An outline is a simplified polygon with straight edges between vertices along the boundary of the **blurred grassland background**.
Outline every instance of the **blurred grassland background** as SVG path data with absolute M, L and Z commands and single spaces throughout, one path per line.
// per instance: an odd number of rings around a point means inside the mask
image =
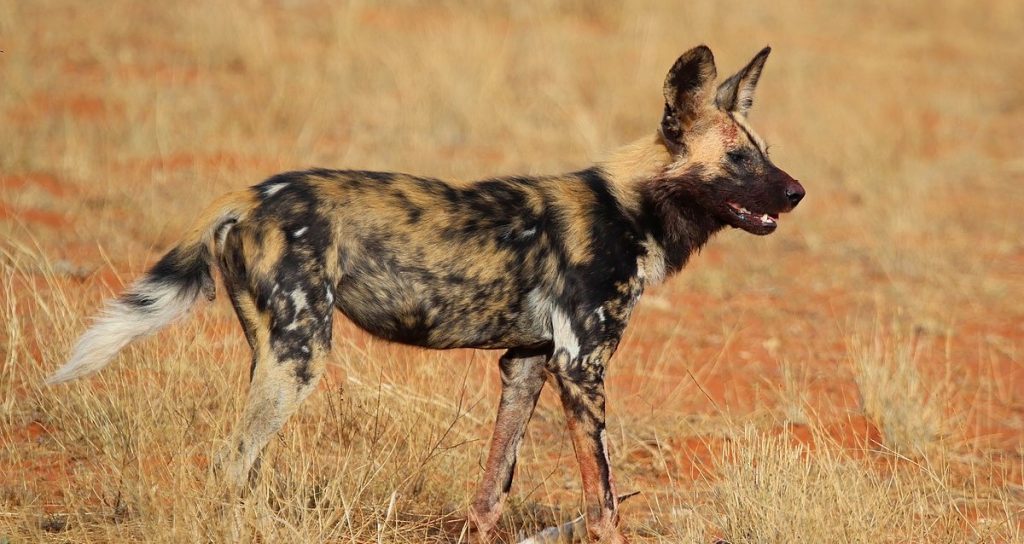
M 573 171 L 654 130 L 661 114 L 663 74 L 682 51 L 702 42 L 713 47 L 722 78 L 737 70 L 766 43 L 773 47 L 750 118 L 778 164 L 804 183 L 809 197 L 769 238 L 725 231 L 678 277 L 648 291 L 609 371 L 609 426 L 618 487 L 643 493 L 623 506 L 624 529 L 638 542 L 1021 542 L 1024 499 L 1024 235 L 1024 4 L 1017 2 L 430 2 L 84 2 L 0 0 L 0 542 L 219 541 L 455 542 L 484 458 L 498 398 L 496 352 L 431 352 L 383 344 L 343 322 L 336 325 L 334 357 L 322 386 L 268 450 L 257 491 L 242 503 L 224 503 L 206 461 L 227 436 L 244 400 L 249 351 L 224 295 L 179 325 L 126 351 L 107 372 L 78 384 L 43 390 L 41 378 L 58 366 L 98 305 L 158 258 L 210 199 L 281 171 L 315 166 L 389 170 L 462 178 Z M 525 441 L 501 536 L 505 541 L 578 515 L 578 472 L 556 398 L 546 391 Z

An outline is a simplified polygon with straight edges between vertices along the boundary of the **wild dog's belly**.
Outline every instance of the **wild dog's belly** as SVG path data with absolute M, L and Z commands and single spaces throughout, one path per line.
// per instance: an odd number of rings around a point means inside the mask
M 508 279 L 483 283 L 455 275 L 436 274 L 425 270 L 404 270 L 382 274 L 364 273 L 348 275 L 339 282 L 335 304 L 341 312 L 363 329 L 376 336 L 390 341 L 430 348 L 507 348 L 539 345 L 551 339 L 550 322 L 530 300 L 529 289 Z

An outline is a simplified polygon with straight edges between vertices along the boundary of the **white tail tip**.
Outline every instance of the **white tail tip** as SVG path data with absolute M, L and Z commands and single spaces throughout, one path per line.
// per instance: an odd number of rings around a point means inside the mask
M 46 385 L 53 385 L 83 377 L 98 371 L 107 365 L 120 350 L 136 339 L 153 333 L 186 313 L 198 296 L 198 291 L 177 284 L 154 281 L 147 278 L 138 282 L 122 297 L 110 301 L 91 327 L 79 338 L 68 361 L 52 375 L 45 380 Z M 138 304 L 141 299 L 146 304 Z

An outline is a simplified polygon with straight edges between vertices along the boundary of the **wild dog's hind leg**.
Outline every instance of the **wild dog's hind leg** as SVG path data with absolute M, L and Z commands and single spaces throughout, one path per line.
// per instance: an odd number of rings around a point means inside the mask
M 228 460 L 225 467 L 227 483 L 237 490 L 242 489 L 250 477 L 250 472 L 266 444 L 281 428 L 289 417 L 315 388 L 322 374 L 330 348 L 332 317 L 332 292 L 328 283 L 322 280 L 314 265 L 305 267 L 300 263 L 282 261 L 274 283 L 257 283 L 252 293 L 232 293 L 232 298 L 253 349 L 253 363 L 250 387 L 242 417 L 229 443 Z
M 550 347 L 537 350 L 509 350 L 500 360 L 502 384 L 501 398 L 488 456 L 483 475 L 469 513 L 470 520 L 477 530 L 476 541 L 487 542 L 500 516 L 504 499 L 511 486 L 519 445 L 538 400 L 547 376 L 546 363 L 550 355 Z

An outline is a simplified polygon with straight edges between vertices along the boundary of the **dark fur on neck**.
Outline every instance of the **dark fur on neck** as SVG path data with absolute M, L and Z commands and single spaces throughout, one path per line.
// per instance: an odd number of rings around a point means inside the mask
M 703 167 L 695 165 L 680 175 L 669 178 L 656 178 L 644 184 L 640 189 L 643 223 L 653 237 L 664 248 L 666 273 L 673 274 L 684 267 L 692 253 L 697 252 L 706 244 L 710 237 L 724 226 L 697 199 L 701 186 L 706 182 L 703 178 Z

